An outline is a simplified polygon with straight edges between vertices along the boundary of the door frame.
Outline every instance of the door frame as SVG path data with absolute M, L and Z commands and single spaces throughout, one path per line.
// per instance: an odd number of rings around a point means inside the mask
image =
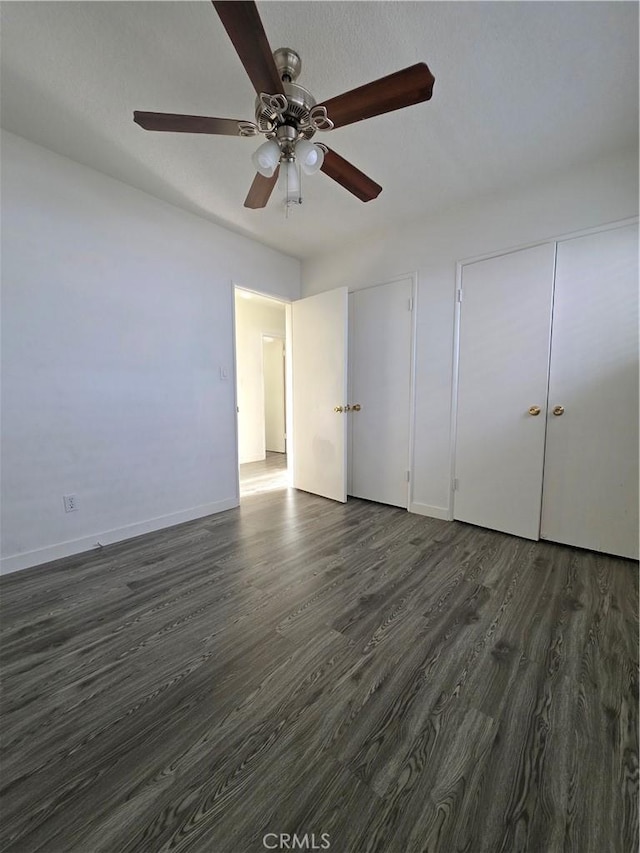
M 637 223 L 639 218 L 634 216 L 583 229 L 563 233 L 559 235 L 525 243 L 516 246 L 468 257 L 457 261 L 454 294 L 454 324 L 452 370 L 451 418 L 450 427 L 450 468 L 449 505 L 446 520 L 453 521 L 455 508 L 455 482 L 458 402 L 460 333 L 462 277 L 464 267 L 479 261 L 500 257 L 537 246 L 552 243 L 557 247 L 558 242 L 615 229 Z M 553 327 L 551 327 L 550 346 L 553 338 Z M 555 261 L 554 263 L 554 294 L 555 292 Z
M 286 439 L 285 443 L 287 459 L 287 485 L 291 484 L 293 465 L 293 449 L 291 415 L 291 383 L 292 379 L 290 367 L 291 337 L 291 305 L 293 300 L 253 288 L 248 287 L 231 279 L 229 284 L 231 308 L 231 332 L 233 352 L 231 378 L 233 385 L 234 424 L 234 457 L 235 461 L 236 505 L 240 506 L 239 436 L 238 400 L 237 391 L 237 348 L 235 298 L 236 290 L 240 290 L 281 303 L 285 310 L 285 407 L 285 419 Z
M 410 354 L 410 387 L 408 416 L 409 420 L 408 455 L 406 462 L 409 475 L 407 494 L 407 511 L 412 511 L 414 486 L 415 419 L 416 375 L 417 341 L 418 274 L 416 270 L 373 283 L 368 283 L 360 287 L 354 286 L 347 286 L 348 294 L 391 284 L 409 279 L 411 283 L 412 314 L 411 321 Z M 347 438 L 347 481 L 352 482 L 352 426 L 350 421 Z M 353 384 L 352 377 L 352 365 L 350 360 L 348 364 L 348 396 L 351 397 Z

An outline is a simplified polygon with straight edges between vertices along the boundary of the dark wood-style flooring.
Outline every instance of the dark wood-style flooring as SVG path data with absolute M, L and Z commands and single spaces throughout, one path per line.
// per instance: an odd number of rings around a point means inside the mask
M 0 849 L 5 853 L 237 853 L 264 851 L 283 833 L 289 849 L 317 849 L 327 838 L 334 853 L 636 853 L 638 842 L 637 643 L 637 563 L 437 520 L 354 499 L 342 506 L 289 488 L 249 495 L 241 508 L 3 578 L 1 636 L 3 691 Z

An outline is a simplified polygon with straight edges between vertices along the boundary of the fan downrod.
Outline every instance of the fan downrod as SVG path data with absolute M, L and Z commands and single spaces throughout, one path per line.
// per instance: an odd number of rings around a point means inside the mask
M 301 69 L 301 59 L 298 53 L 289 47 L 276 49 L 273 53 L 273 58 L 280 77 L 283 82 L 292 82 L 296 80 L 300 73 Z

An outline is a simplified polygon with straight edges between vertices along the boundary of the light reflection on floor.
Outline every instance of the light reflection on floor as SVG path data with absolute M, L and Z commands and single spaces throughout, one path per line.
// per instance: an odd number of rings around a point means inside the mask
M 268 452 L 265 460 L 240 465 L 240 497 L 278 490 L 286 489 L 289 485 L 289 480 L 287 468 L 287 454 Z

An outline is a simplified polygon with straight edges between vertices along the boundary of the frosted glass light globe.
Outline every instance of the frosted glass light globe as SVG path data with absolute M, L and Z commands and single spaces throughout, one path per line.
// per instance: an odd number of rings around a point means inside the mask
M 324 151 L 318 146 L 312 143 L 308 140 L 303 139 L 298 142 L 295 147 L 296 160 L 300 163 L 302 170 L 308 175 L 314 174 L 321 168 L 324 158 Z
M 266 177 L 272 177 L 279 163 L 281 154 L 279 145 L 274 140 L 268 140 L 258 147 L 252 156 L 252 161 L 257 171 L 262 175 Z

